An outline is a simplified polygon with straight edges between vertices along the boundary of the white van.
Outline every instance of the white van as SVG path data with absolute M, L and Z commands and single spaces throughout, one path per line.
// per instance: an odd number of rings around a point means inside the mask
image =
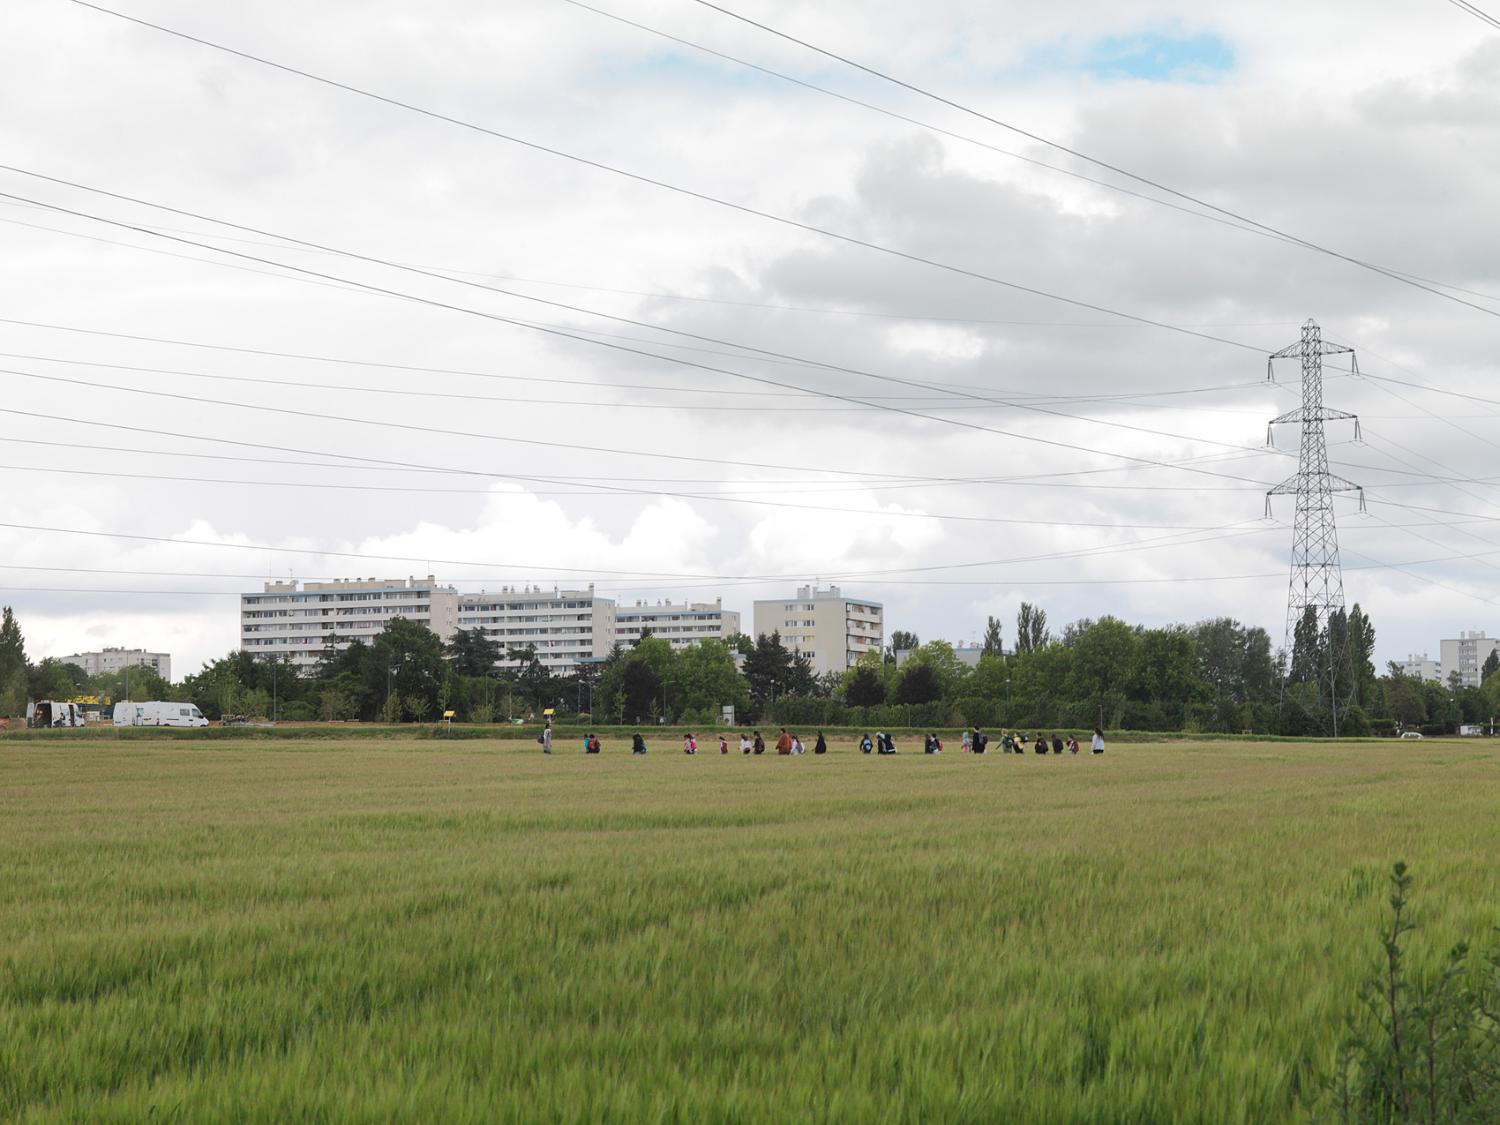
M 196 706 L 188 702 L 147 701 L 134 703 L 124 702 L 115 704 L 113 722 L 116 727 L 127 726 L 207 727 L 209 723 Z
M 61 728 L 82 727 L 84 723 L 84 716 L 81 706 L 70 702 L 39 701 L 27 703 L 27 726 L 38 728 Z

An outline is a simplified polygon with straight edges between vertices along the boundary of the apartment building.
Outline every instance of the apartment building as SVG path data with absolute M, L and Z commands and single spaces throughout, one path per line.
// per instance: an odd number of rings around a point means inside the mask
M 666 640 L 675 648 L 687 647 L 706 639 L 724 640 L 741 631 L 741 616 L 737 611 L 724 611 L 721 597 L 710 603 L 673 602 L 669 599 L 652 603 L 638 601 L 632 606 L 620 606 L 616 608 L 615 641 L 625 648 L 639 641 L 644 630 L 649 629 L 651 635 Z
M 868 652 L 882 652 L 884 631 L 883 605 L 869 600 L 845 597 L 837 585 L 821 591 L 815 585 L 799 587 L 794 598 L 755 600 L 753 610 L 753 623 L 756 637 L 779 632 L 783 645 L 808 657 L 816 673 L 844 672 Z
M 520 665 L 516 654 L 532 645 L 541 664 L 555 675 L 570 675 L 582 665 L 607 658 L 616 640 L 616 607 L 613 599 L 597 596 L 592 585 L 585 590 L 544 590 L 537 586 L 504 587 L 493 593 L 463 594 L 458 600 L 458 628 L 466 630 L 479 629 L 505 649 L 499 667 L 514 668 Z
M 459 596 L 455 587 L 440 585 L 432 574 L 423 579 L 352 579 L 323 582 L 266 582 L 261 592 L 240 595 L 240 648 L 260 659 L 285 658 L 301 669 L 312 669 L 329 650 L 345 650 L 355 639 L 369 643 L 397 616 L 429 628 L 446 644 L 458 626 Z
M 1455 639 L 1443 639 L 1440 643 L 1440 662 L 1444 681 L 1456 671 L 1459 677 L 1460 686 L 1471 687 L 1480 686 L 1482 668 L 1491 653 L 1500 648 L 1500 638 L 1487 638 L 1485 631 L 1464 631 Z
M 1400 663 L 1400 668 L 1405 675 L 1435 682 L 1443 682 L 1442 666 L 1439 661 L 1430 659 L 1425 651 L 1420 657 L 1412 653 L 1405 661 Z
M 101 650 L 67 655 L 59 658 L 62 662 L 79 666 L 90 676 L 116 673 L 128 667 L 144 667 L 152 669 L 166 681 L 171 683 L 171 654 L 150 652 L 146 650 L 107 646 Z

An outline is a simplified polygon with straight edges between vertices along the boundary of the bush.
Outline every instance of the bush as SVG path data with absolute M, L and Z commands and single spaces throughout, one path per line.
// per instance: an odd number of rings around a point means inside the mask
M 1408 892 L 1413 882 L 1404 863 L 1393 865 L 1390 923 L 1381 932 L 1382 957 L 1361 991 L 1359 1015 L 1353 1020 L 1324 1093 L 1334 1119 L 1345 1123 L 1440 1122 L 1492 1122 L 1500 1120 L 1500 951 L 1492 952 L 1477 969 L 1471 964 L 1467 944 L 1457 944 L 1434 972 L 1418 975 L 1409 968 L 1405 938 L 1416 928 L 1408 913 Z

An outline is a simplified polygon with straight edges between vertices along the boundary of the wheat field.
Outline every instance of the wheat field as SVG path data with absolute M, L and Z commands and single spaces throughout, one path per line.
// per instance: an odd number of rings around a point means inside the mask
M 198 743 L 70 741 L 65 737 L 0 739 L 0 1118 L 30 1122 L 171 1120 L 328 1121 L 814 1121 L 1262 1122 L 1301 1119 L 1376 952 L 1390 862 L 1404 858 L 1416 873 L 1417 947 L 1435 955 L 1459 937 L 1483 939 L 1500 920 L 1500 752 L 1486 743 L 1222 743 L 1113 746 L 1104 757 L 862 755 L 840 740 L 826 757 L 720 757 L 711 738 L 693 759 L 664 744 L 635 759 L 617 737 L 595 758 L 564 745 L 549 759 L 531 742 Z

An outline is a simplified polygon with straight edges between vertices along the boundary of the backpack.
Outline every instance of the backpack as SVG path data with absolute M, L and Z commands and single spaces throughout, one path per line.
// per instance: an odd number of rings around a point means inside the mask
M 536 738 L 536 742 L 539 744 L 545 744 L 545 737 L 543 734 L 539 733 Z

